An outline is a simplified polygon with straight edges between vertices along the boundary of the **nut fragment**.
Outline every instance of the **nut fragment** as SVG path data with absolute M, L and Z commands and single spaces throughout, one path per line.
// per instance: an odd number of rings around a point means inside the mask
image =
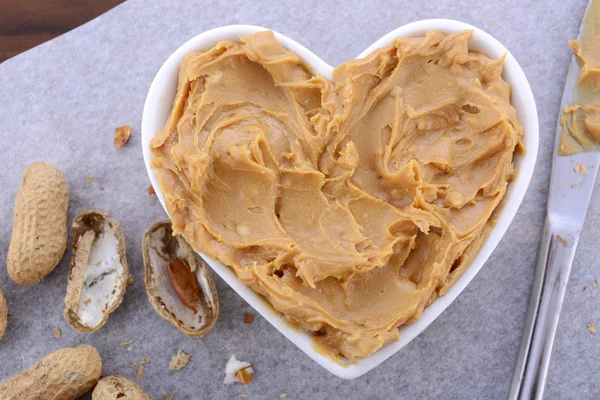
M 238 381 L 246 385 L 252 382 L 252 373 L 253 371 L 251 367 L 246 367 L 236 372 L 235 376 Z
M 148 362 L 146 358 L 144 356 L 140 362 L 140 364 L 132 364 L 133 369 L 136 371 L 136 380 L 140 380 L 142 378 L 144 371 L 145 373 L 145 368 L 143 365 L 143 364 Z
M 37 162 L 27 167 L 23 176 L 23 181 L 15 201 L 14 210 L 13 229 L 7 256 L 7 270 L 10 277 L 14 282 L 20 285 L 31 285 L 40 281 L 57 266 L 65 251 L 67 244 L 67 213 L 69 197 L 68 187 L 62 172 L 53 166 L 45 163 Z
M 164 221 L 153 225 L 146 233 L 143 239 L 143 250 L 145 274 L 145 282 L 149 301 L 158 314 L 189 336 L 201 336 L 210 330 L 218 318 L 219 306 L 216 290 L 208 268 L 202 260 L 197 258 L 191 247 L 182 237 L 173 235 L 170 221 Z
M 134 343 L 138 339 L 131 339 L 131 340 L 123 342 L 120 343 L 120 346 L 125 347 L 126 347 Z
M 579 174 L 584 175 L 587 173 L 587 170 L 584 165 L 580 162 L 579 162 L 574 169 L 575 172 Z
M 128 125 L 124 125 L 116 128 L 115 131 L 114 139 L 114 143 L 117 148 L 121 147 L 127 143 L 130 137 L 131 133 L 131 127 Z
M 595 334 L 597 333 L 597 330 L 596 323 L 592 322 L 590 323 L 588 323 L 588 329 L 590 333 Z
M 61 337 L 61 330 L 59 328 L 55 328 L 53 332 L 53 336 L 58 339 L 59 338 Z
M 118 223 L 108 217 L 105 213 L 98 211 L 88 211 L 80 214 L 74 218 L 72 226 L 73 232 L 73 251 L 68 278 L 68 283 L 64 315 L 68 323 L 78 331 L 87 332 L 95 331 L 105 324 L 109 316 L 121 303 L 130 277 L 126 257 L 125 242 Z
M 232 355 L 228 361 L 225 371 L 225 375 L 224 383 L 228 385 L 237 382 L 242 383 L 246 385 L 252 382 L 252 376 L 254 372 L 250 363 L 240 361 L 236 359 L 235 355 Z
M 191 356 L 191 355 L 187 354 L 180 350 L 179 350 L 176 355 L 174 355 L 171 359 L 169 367 L 169 370 L 174 371 L 179 371 L 185 367 L 188 363 Z
M 153 186 L 151 185 L 149 185 L 147 189 L 148 196 L 149 195 L 155 195 L 156 193 Z
M 102 371 L 102 362 L 98 352 L 92 347 L 85 344 L 74 348 L 66 348 L 50 354 L 22 373 L 0 384 L 0 397 L 5 400 L 37 399 L 70 400 L 75 399 L 93 388 L 100 378 Z
M 0 340 L 1 340 L 5 333 L 7 328 L 8 316 L 8 309 L 6 300 L 1 289 L 0 290 Z

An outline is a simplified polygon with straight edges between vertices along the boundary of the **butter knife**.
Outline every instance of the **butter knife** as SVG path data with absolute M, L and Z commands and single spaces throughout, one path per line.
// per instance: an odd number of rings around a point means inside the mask
M 546 385 L 546 378 L 554 339 L 574 256 L 588 208 L 600 162 L 600 152 L 584 152 L 569 156 L 559 156 L 560 133 L 562 129 L 560 119 L 565 106 L 573 104 L 580 70 L 577 61 L 573 55 L 564 89 L 559 116 L 548 200 L 548 206 L 538 256 L 538 260 L 521 344 L 509 393 L 509 400 L 541 399 Z M 586 24 L 594 24 L 594 14 L 600 12 L 600 0 L 589 0 L 577 39 L 579 41 L 586 29 Z M 585 169 L 577 167 L 581 164 Z

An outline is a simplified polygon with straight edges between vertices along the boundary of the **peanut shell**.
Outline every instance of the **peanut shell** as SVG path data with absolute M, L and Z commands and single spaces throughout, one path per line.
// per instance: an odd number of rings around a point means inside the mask
M 101 377 L 102 371 L 102 361 L 96 349 L 88 345 L 81 345 L 76 347 L 62 349 L 50 354 L 22 373 L 0 384 L 0 399 L 5 400 L 44 400 L 48 399 L 57 400 L 72 400 L 91 390 Z
M 208 267 L 202 259 L 198 258 L 190 245 L 179 235 L 173 236 L 171 221 L 163 221 L 155 224 L 146 232 L 143 238 L 143 252 L 146 288 L 149 300 L 155 310 L 159 315 L 189 336 L 202 336 L 212 328 L 217 319 L 219 311 L 219 304 L 218 297 L 214 283 Z M 198 293 L 197 304 L 192 308 L 182 302 L 168 275 L 168 263 L 179 258 L 184 261 L 190 268 L 197 281 Z
M 8 308 L 6 300 L 1 289 L 0 290 L 0 340 L 2 339 L 5 333 L 7 328 L 8 312 Z
M 112 376 L 108 376 L 101 379 L 96 386 L 92 394 L 92 400 L 151 400 L 138 385 L 131 381 L 119 375 L 114 375 Z
M 69 197 L 68 187 L 62 172 L 53 166 L 42 162 L 37 162 L 27 167 L 23 176 L 23 181 L 15 201 L 14 209 L 13 228 L 7 256 L 7 270 L 10 277 L 15 283 L 22 285 L 31 285 L 40 281 L 55 268 L 64 254 L 67 244 L 67 213 Z
M 64 315 L 68 323 L 77 330 L 83 332 L 89 332 L 96 331 L 105 324 L 110 314 L 121 304 L 127 285 L 131 279 L 126 258 L 126 251 L 125 242 L 118 223 L 102 211 L 86 211 L 75 217 L 72 224 L 73 236 L 73 252 L 70 265 Z

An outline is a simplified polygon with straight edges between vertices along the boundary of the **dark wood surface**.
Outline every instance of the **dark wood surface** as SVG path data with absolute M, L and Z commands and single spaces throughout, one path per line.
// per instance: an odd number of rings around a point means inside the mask
M 0 0 L 0 63 L 7 59 L 79 26 L 123 2 L 125 0 Z

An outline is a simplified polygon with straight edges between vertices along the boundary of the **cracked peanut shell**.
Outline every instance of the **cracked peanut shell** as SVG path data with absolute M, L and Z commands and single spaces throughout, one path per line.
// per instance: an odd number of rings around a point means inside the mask
M 197 257 L 191 246 L 179 235 L 173 236 L 171 221 L 163 221 L 155 224 L 145 233 L 142 241 L 145 275 L 145 284 L 149 300 L 155 310 L 159 315 L 189 336 L 202 336 L 212 328 L 217 319 L 219 311 L 218 295 L 210 272 L 205 262 Z M 185 287 L 176 287 L 179 280 L 172 277 L 178 271 L 170 268 L 183 263 L 188 267 L 195 282 Z M 177 275 L 184 281 L 188 276 Z M 196 293 L 188 293 L 193 286 Z
M 126 255 L 125 242 L 118 223 L 102 211 L 86 211 L 75 217 L 72 224 L 73 236 L 73 253 L 70 265 L 64 315 L 68 323 L 77 330 L 83 332 L 94 332 L 105 324 L 109 316 L 121 303 L 130 278 Z
M 97 384 L 92 394 L 92 400 L 151 400 L 142 389 L 135 383 L 119 375 L 103 377 Z

